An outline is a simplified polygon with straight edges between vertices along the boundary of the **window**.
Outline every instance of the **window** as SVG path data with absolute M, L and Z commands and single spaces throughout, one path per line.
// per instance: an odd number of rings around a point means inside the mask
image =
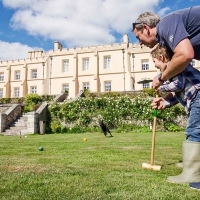
M 111 57 L 109 56 L 105 56 L 104 59 L 104 69 L 110 69 L 111 67 Z
M 19 87 L 15 87 L 17 88 L 14 88 L 14 97 L 19 97 L 20 95 L 20 91 Z
M 4 97 L 3 96 L 3 88 L 0 88 L 0 98 Z
M 106 81 L 105 84 L 105 91 L 111 91 L 111 82 L 110 81 Z
M 148 83 L 143 83 L 143 88 L 150 88 L 150 84 Z
M 0 72 L 0 81 L 4 81 L 4 73 L 2 72 Z
M 142 60 L 142 70 L 149 70 L 149 60 Z
M 20 80 L 20 71 L 15 71 L 15 80 Z
M 37 69 L 33 69 L 32 72 L 32 78 L 37 78 Z
M 89 58 L 84 58 L 83 61 L 83 71 L 85 71 L 89 70 Z
M 84 84 L 83 82 L 83 89 L 88 89 L 89 90 L 90 89 L 90 85 L 89 82 L 85 82 Z
M 69 60 L 65 60 L 64 62 L 63 60 L 63 72 L 68 72 L 69 70 Z
M 63 84 L 63 92 L 68 91 L 69 94 L 69 84 Z
M 31 92 L 32 94 L 36 94 L 37 92 L 37 87 L 36 86 L 32 86 L 31 88 Z

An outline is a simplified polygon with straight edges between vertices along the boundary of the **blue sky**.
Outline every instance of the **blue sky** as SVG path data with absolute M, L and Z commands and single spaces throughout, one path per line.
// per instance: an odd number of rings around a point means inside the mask
M 0 60 L 12 60 L 24 58 L 28 57 L 28 51 L 35 50 L 42 50 L 46 52 L 53 49 L 53 45 L 54 41 L 58 41 L 66 48 L 88 46 L 95 46 L 101 44 L 121 43 L 123 34 L 126 33 L 129 37 L 129 41 L 133 43 L 137 41 L 131 31 L 131 25 L 136 19 L 139 14 L 146 11 L 152 11 L 158 14 L 162 17 L 166 14 L 172 11 L 200 4 L 200 0 L 115 0 L 35 0 L 0 0 Z

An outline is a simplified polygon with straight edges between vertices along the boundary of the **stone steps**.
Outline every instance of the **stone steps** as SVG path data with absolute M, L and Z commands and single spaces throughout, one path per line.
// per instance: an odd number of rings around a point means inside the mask
M 6 131 L 1 134 L 5 135 L 23 135 L 27 133 L 27 123 L 28 119 L 27 116 L 24 115 L 18 118 L 12 123 L 11 123 L 9 128 L 5 130 Z
M 26 129 L 25 130 L 15 131 L 17 130 L 11 131 L 12 130 L 4 132 L 3 131 L 3 135 L 7 136 L 11 136 L 24 135 L 28 133 Z

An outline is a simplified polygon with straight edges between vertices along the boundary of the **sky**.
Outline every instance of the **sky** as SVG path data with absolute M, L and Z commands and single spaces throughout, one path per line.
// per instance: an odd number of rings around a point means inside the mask
M 87 46 L 92 46 L 117 43 L 121 43 L 122 41 L 123 34 L 128 34 L 129 38 L 129 42 L 133 43 L 137 42 L 131 30 L 132 23 L 136 20 L 139 14 L 146 11 L 151 11 L 156 13 L 161 17 L 173 11 L 191 6 L 200 5 L 200 0 L 0 0 L 0 61 L 24 59 L 28 57 L 28 52 L 34 50 L 43 50 L 45 53 L 54 48 L 54 41 L 58 41 L 62 44 L 63 48 L 73 48 Z

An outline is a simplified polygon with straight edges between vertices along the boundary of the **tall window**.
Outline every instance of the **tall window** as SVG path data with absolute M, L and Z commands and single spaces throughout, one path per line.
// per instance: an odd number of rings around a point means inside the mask
M 14 97 L 19 97 L 20 95 L 20 91 L 19 87 L 15 87 L 14 90 Z
M 20 71 L 15 71 L 15 80 L 20 80 Z
M 63 60 L 63 72 L 68 72 L 69 70 L 69 60 L 65 60 L 64 62 Z
M 89 82 L 85 82 L 84 84 L 83 82 L 83 89 L 88 89 L 89 90 L 90 89 L 90 85 Z
M 111 57 L 109 56 L 105 56 L 104 59 L 104 69 L 110 69 L 111 67 Z
M 3 88 L 0 88 L 0 98 L 4 97 L 3 96 Z
M 105 91 L 111 91 L 111 81 L 106 81 L 105 84 Z
M 33 69 L 31 73 L 32 73 L 32 78 L 37 78 L 37 69 Z
M 85 71 L 89 70 L 89 58 L 84 58 L 83 61 L 83 71 Z
M 67 83 L 62 85 L 63 92 L 68 91 L 69 94 L 69 84 Z
M 150 83 L 143 83 L 143 88 L 150 88 Z
M 0 81 L 4 81 L 4 73 L 2 72 L 0 72 Z
M 36 94 L 37 92 L 37 87 L 35 86 L 31 86 L 31 92 L 32 94 Z
M 149 70 L 149 60 L 142 60 L 142 70 Z

